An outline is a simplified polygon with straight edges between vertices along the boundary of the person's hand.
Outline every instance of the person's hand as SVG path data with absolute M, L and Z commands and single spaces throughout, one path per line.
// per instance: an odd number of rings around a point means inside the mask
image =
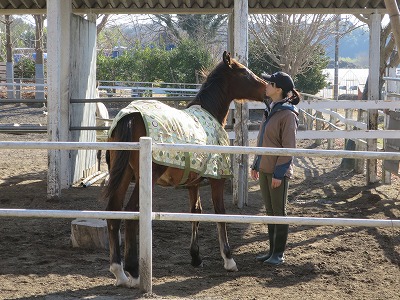
M 258 180 L 259 176 L 259 172 L 257 171 L 252 169 L 250 173 L 252 179 L 254 180 Z
M 272 178 L 271 187 L 274 188 L 278 188 L 281 184 L 282 180 L 274 178 Z

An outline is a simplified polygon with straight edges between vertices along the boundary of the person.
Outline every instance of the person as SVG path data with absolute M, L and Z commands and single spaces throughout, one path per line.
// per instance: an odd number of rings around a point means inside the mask
M 262 147 L 285 148 L 296 148 L 296 135 L 298 124 L 298 110 L 295 105 L 299 103 L 300 99 L 300 94 L 295 88 L 292 78 L 287 74 L 283 72 L 277 72 L 271 75 L 263 73 L 261 76 L 267 81 L 266 93 L 267 99 L 267 106 L 260 128 L 257 140 L 257 146 Z M 265 204 L 267 216 L 286 216 L 287 197 L 289 184 L 289 180 L 293 174 L 293 157 L 286 156 L 256 155 L 251 168 L 251 176 L 253 180 L 259 180 L 260 188 L 263 200 Z M 282 264 L 285 260 L 284 253 L 288 235 L 289 224 L 267 224 L 270 246 L 269 253 L 258 256 L 256 259 L 266 264 L 277 265 Z

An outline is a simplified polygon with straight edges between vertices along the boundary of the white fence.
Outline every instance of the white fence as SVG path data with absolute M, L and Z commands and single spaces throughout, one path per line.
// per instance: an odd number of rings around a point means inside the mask
M 349 117 L 343 116 L 332 110 L 338 109 L 360 109 L 364 110 L 383 109 L 390 109 L 392 110 L 399 109 L 400 105 L 400 100 L 379 100 L 375 101 L 365 100 L 329 100 L 316 97 L 311 98 L 313 99 L 303 100 L 296 106 L 303 111 L 313 111 L 310 115 L 310 119 L 316 119 L 315 114 L 316 111 L 326 114 L 333 115 L 336 119 L 340 119 L 344 124 L 357 126 L 361 130 L 311 130 L 312 126 L 307 130 L 299 131 L 296 136 L 297 139 L 336 139 L 340 138 L 351 139 L 370 139 L 393 138 L 397 137 L 400 138 L 399 131 L 391 130 L 367 130 L 367 124 L 366 123 L 353 120 Z M 252 102 L 248 104 L 249 109 L 265 109 L 264 103 Z M 256 139 L 259 130 L 255 131 L 249 131 L 249 139 Z M 229 132 L 229 136 L 232 140 L 234 137 L 234 132 Z M 231 104 L 231 109 L 234 109 L 234 104 Z
M 139 198 L 140 212 L 75 211 L 67 210 L 37 210 L 15 209 L 0 209 L 0 217 L 81 218 L 126 219 L 139 219 L 139 228 L 140 243 L 139 248 L 140 274 L 141 280 L 140 289 L 145 292 L 152 292 L 152 220 L 175 221 L 189 221 L 243 223 L 296 224 L 300 225 L 343 226 L 393 227 L 400 227 L 400 220 L 388 219 L 361 219 L 327 218 L 284 217 L 262 216 L 224 215 L 177 213 L 168 213 L 152 212 L 152 190 L 151 177 L 152 150 L 175 150 L 197 152 L 243 154 L 276 155 L 315 157 L 330 157 L 376 159 L 400 160 L 400 153 L 394 152 L 377 152 L 329 150 L 249 147 L 231 146 L 213 146 L 185 144 L 152 144 L 151 138 L 142 137 L 139 143 L 89 143 L 67 142 L 0 142 L 0 149 L 45 149 L 78 150 L 85 149 L 140 150 L 140 170 L 141 174 L 139 183 L 140 191 Z
M 201 84 L 178 83 L 156 82 L 144 82 L 122 81 L 99 81 L 99 85 L 98 88 L 100 97 L 141 97 L 145 96 L 149 97 L 154 96 L 164 97 L 177 96 L 184 96 L 188 97 L 196 95 L 200 88 Z

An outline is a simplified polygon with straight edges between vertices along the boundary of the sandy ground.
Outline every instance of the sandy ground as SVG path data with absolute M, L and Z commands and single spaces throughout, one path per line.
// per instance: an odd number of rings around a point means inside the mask
M 0 299 L 44 299 L 48 300 L 71 299 L 133 299 L 144 298 L 167 299 L 390 299 L 400 299 L 400 228 L 305 226 L 291 226 L 286 253 L 286 264 L 277 267 L 265 266 L 255 261 L 255 256 L 267 249 L 267 238 L 265 226 L 260 224 L 228 224 L 228 236 L 239 271 L 230 274 L 224 270 L 218 247 L 216 228 L 214 223 L 201 223 L 200 228 L 200 245 L 205 267 L 198 269 L 191 267 L 189 253 L 190 223 L 154 221 L 153 235 L 153 295 L 143 295 L 137 290 L 115 287 L 113 277 L 109 270 L 108 251 L 101 249 L 89 250 L 72 248 L 70 238 L 71 219 L 0 218 Z M 365 176 L 340 167 L 341 160 L 332 158 L 312 158 L 296 157 L 295 162 L 295 176 L 291 182 L 288 209 L 289 216 L 347 218 L 400 219 L 399 179 L 393 176 L 391 185 L 376 184 L 366 185 Z M 62 192 L 62 197 L 57 201 L 48 201 L 46 196 L 47 154 L 42 150 L 7 150 L 1 150 L 0 173 L 0 208 L 97 210 L 104 210 L 105 204 L 100 199 L 102 188 L 99 184 L 86 188 L 76 186 Z M 186 212 L 188 208 L 188 198 L 186 189 L 161 188 L 157 187 L 154 192 L 154 211 Z M 46 124 L 46 118 L 41 108 L 0 104 L 0 123 L 19 123 Z M 249 181 L 249 204 L 240 210 L 232 204 L 232 194 L 227 187 L 225 202 L 228 214 L 263 215 L 264 211 L 257 181 Z M 0 133 L 0 140 L 17 141 L 38 141 L 47 139 L 45 134 L 13 135 Z M 202 202 L 205 214 L 213 212 L 208 185 L 201 188 Z M 299 141 L 299 148 L 326 148 L 326 144 L 317 147 L 310 141 Z M 342 149 L 344 145 L 337 141 L 335 149 Z

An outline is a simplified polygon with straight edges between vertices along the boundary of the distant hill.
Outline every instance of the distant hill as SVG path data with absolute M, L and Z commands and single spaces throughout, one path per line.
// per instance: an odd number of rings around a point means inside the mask
M 369 40 L 369 34 L 368 27 L 364 27 L 355 29 L 350 33 L 341 38 L 339 42 L 339 56 L 340 60 L 343 58 L 351 58 L 350 64 L 345 64 L 341 67 L 352 68 L 357 68 L 364 67 L 368 66 Z M 326 53 L 328 57 L 334 60 L 334 46 L 334 37 L 332 37 L 332 41 L 326 49 Z M 354 66 L 351 65 L 353 62 Z M 348 63 L 350 62 L 347 60 Z

